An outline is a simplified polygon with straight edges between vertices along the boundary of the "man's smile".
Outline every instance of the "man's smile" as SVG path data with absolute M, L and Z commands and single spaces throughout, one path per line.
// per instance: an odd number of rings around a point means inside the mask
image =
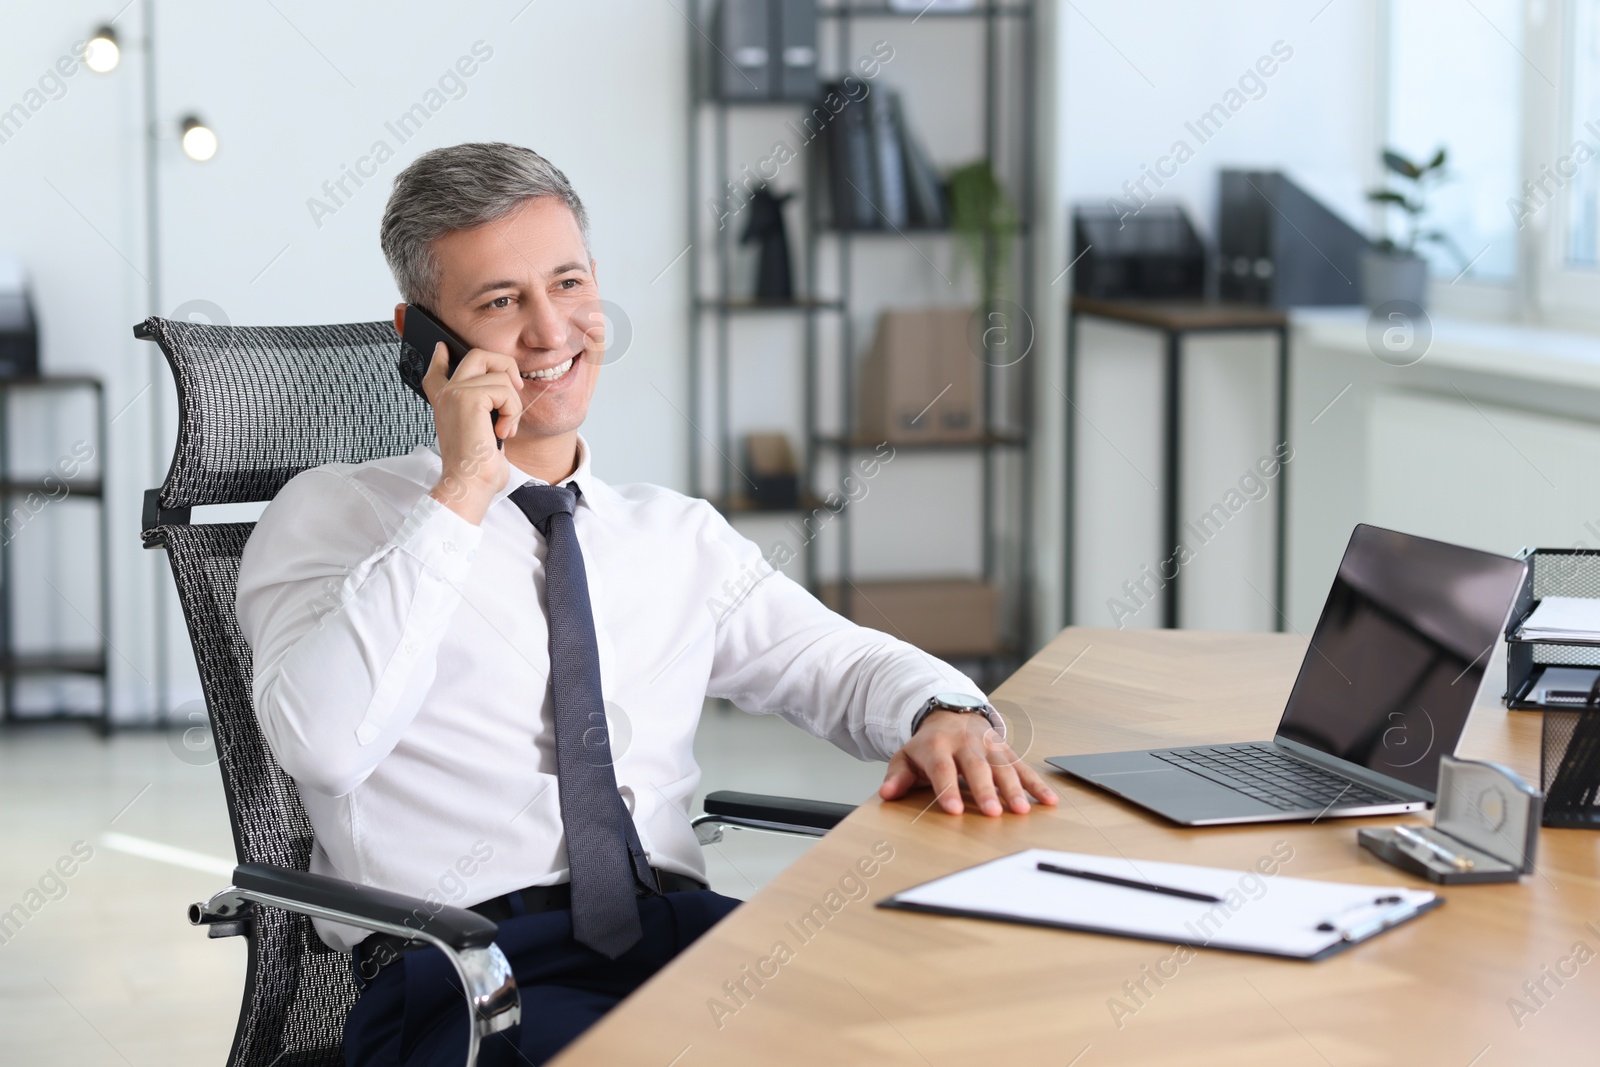
M 554 366 L 533 371 L 521 371 L 520 375 L 524 380 L 541 381 L 554 381 L 566 375 L 575 364 L 577 358 L 569 356 L 565 361 Z

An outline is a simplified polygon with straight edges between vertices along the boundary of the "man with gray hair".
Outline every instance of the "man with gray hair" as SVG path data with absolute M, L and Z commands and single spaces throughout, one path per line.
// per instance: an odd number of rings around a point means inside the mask
M 438 434 L 434 444 L 391 459 L 318 468 L 292 479 L 262 516 L 240 562 L 237 617 L 254 653 L 256 714 L 276 758 L 297 783 L 315 832 L 312 870 L 490 916 L 522 994 L 522 1024 L 486 1043 L 480 1063 L 544 1062 L 739 903 L 709 890 L 689 811 L 700 777 L 692 746 L 704 699 L 717 695 L 757 714 L 777 714 L 859 758 L 890 762 L 880 795 L 892 801 L 925 784 L 951 816 L 963 813 L 962 783 L 981 814 L 1023 813 L 1056 797 L 1005 744 L 1002 725 L 974 682 L 902 641 L 842 619 L 772 567 L 710 504 L 652 485 L 609 485 L 597 476 L 589 442 L 578 434 L 599 375 L 606 343 L 585 209 L 562 172 L 527 148 L 489 142 L 427 151 L 396 177 L 380 239 L 402 296 L 394 327 L 421 308 L 471 347 L 452 373 L 445 344 L 437 346 L 423 382 Z M 344 1028 L 349 1065 L 459 1064 L 466 1048 L 466 1017 L 446 959 L 427 945 L 318 920 L 321 937 L 351 954 L 362 993 Z

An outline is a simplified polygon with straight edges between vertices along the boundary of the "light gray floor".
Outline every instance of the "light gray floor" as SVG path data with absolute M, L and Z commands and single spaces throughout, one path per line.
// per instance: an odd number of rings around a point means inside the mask
M 231 1040 L 243 981 L 245 946 L 237 939 L 212 940 L 186 922 L 185 907 L 221 887 L 234 854 L 217 767 L 189 762 L 179 734 L 127 733 L 104 743 L 82 727 L 32 727 L 0 734 L 0 920 L 10 910 L 12 925 L 0 926 L 0 1065 L 90 1067 L 222 1067 Z M 704 774 L 701 790 L 730 789 L 857 803 L 871 794 L 882 779 L 883 765 L 862 763 L 776 718 L 756 717 L 715 703 L 707 708 L 695 746 Z M 704 852 L 713 889 L 746 898 L 808 847 L 806 841 L 735 830 Z M 144 842 L 186 851 L 157 858 L 130 852 Z M 93 854 L 80 864 L 73 856 L 74 845 Z

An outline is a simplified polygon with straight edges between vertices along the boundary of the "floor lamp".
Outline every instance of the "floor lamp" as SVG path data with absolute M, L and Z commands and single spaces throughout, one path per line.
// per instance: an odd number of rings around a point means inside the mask
M 158 112 L 153 0 L 141 0 L 142 112 L 144 127 L 142 140 L 146 201 L 146 274 L 149 314 L 163 315 L 160 262 L 160 144 L 165 130 L 175 130 L 185 155 L 198 163 L 210 160 L 216 153 L 219 143 L 213 130 L 195 114 L 187 114 L 174 123 L 163 123 Z M 165 553 L 156 552 L 152 555 L 155 605 L 152 634 L 155 663 L 154 725 L 170 725 L 171 681 L 168 661 L 169 633 L 167 614 L 167 563 Z M 165 419 L 162 388 L 163 356 L 153 347 L 150 353 L 150 389 L 152 400 L 150 445 L 153 477 L 160 481 L 169 444 L 164 435 Z M 122 48 L 115 27 L 109 23 L 96 30 L 84 49 L 84 64 L 93 71 L 104 74 L 116 68 Z

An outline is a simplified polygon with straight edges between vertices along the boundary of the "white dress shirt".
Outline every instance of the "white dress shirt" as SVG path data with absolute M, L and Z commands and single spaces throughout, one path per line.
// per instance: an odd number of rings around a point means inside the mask
M 480 525 L 473 525 L 427 495 L 442 471 L 436 448 L 421 447 L 402 457 L 309 470 L 290 481 L 266 510 L 241 556 L 237 619 L 254 654 L 256 712 L 268 746 L 296 783 L 315 832 L 311 870 L 463 908 L 521 887 L 568 880 L 558 799 L 543 574 L 545 543 L 508 494 L 533 479 L 514 468 Z M 700 778 L 692 744 L 705 696 L 725 697 L 751 713 L 776 714 L 861 759 L 887 759 L 909 739 L 912 716 L 938 691 L 983 692 L 961 672 L 901 641 L 843 619 L 778 571 L 709 504 L 651 484 L 609 486 L 594 475 L 588 445 L 579 439 L 579 468 L 567 479 L 582 490 L 574 520 L 587 574 L 615 775 L 652 865 L 704 879 L 704 865 L 688 812 Z M 327 943 L 346 950 L 366 935 L 357 928 L 318 921 Z

